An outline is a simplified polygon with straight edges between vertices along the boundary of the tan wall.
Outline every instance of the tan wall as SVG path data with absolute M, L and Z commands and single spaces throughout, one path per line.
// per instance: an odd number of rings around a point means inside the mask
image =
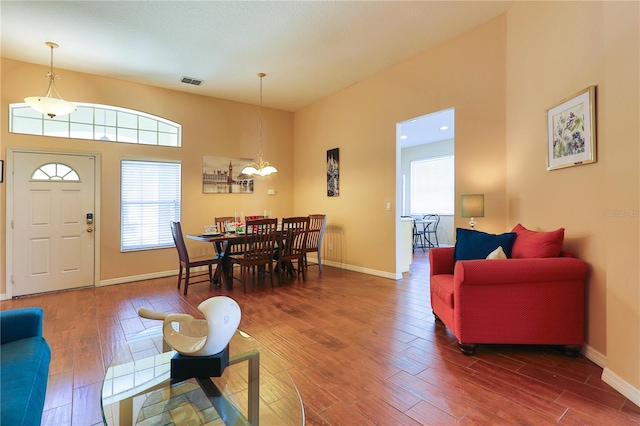
M 120 213 L 120 161 L 122 157 L 133 158 L 180 159 L 183 167 L 182 196 L 182 221 L 185 234 L 203 231 L 204 224 L 212 223 L 214 216 L 234 215 L 234 211 L 260 215 L 265 209 L 271 211 L 273 216 L 280 217 L 291 214 L 293 209 L 293 113 L 264 108 L 264 156 L 279 168 L 278 174 L 256 180 L 254 194 L 202 194 L 202 156 L 254 158 L 259 150 L 259 107 L 68 71 L 56 70 L 62 77 L 56 85 L 66 100 L 113 105 L 142 111 L 181 123 L 183 127 L 183 148 L 158 147 L 12 134 L 8 133 L 8 103 L 22 102 L 25 96 L 44 93 L 46 89 L 46 67 L 2 59 L 1 104 L 1 153 L 4 160 L 8 147 L 101 153 L 102 165 L 101 212 L 96 212 L 96 216 L 101 222 L 101 281 L 158 273 L 177 269 L 177 257 L 175 249 L 168 249 L 123 253 L 119 251 Z M 5 242 L 5 184 L 1 185 L 0 227 Z M 196 254 L 211 250 L 210 246 L 195 242 L 188 242 Z M 3 244 L 2 253 L 1 293 L 5 293 L 5 257 Z M 277 196 L 267 196 L 267 188 L 277 189 Z M 256 78 L 256 93 L 258 99 L 258 83 Z
M 566 247 L 590 264 L 587 288 L 586 341 L 590 348 L 606 356 L 606 367 L 636 388 L 640 387 L 640 357 L 639 226 L 638 215 L 640 186 L 639 163 L 639 62 L 639 6 L 637 2 L 524 2 L 515 4 L 507 13 L 507 175 L 508 221 L 511 225 L 520 222 L 531 229 L 548 230 L 565 227 Z M 597 163 L 553 171 L 546 171 L 546 142 L 545 109 L 591 85 L 597 85 Z M 572 25 L 565 25 L 569 16 Z
M 327 222 L 340 237 L 342 250 L 337 253 L 327 253 L 324 258 L 353 267 L 395 274 L 395 225 L 401 210 L 396 211 L 396 192 L 398 151 L 396 145 L 396 123 L 414 117 L 453 107 L 455 112 L 456 193 L 486 193 L 486 213 L 483 222 L 483 231 L 503 231 L 506 225 L 505 140 L 505 45 L 506 17 L 503 16 L 301 110 L 295 113 L 295 166 L 294 209 L 296 213 L 315 211 L 328 214 Z M 340 197 L 326 197 L 325 150 L 340 147 Z M 467 221 L 457 217 L 456 226 L 468 227 Z M 392 212 L 386 211 L 386 202 L 393 202 Z

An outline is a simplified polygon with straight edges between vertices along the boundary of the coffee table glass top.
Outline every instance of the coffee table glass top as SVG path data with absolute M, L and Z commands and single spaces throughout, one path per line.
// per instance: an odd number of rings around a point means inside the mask
M 119 349 L 106 372 L 103 383 L 101 399 L 103 420 L 106 425 L 164 425 L 168 424 L 209 425 L 304 425 L 304 409 L 297 389 L 277 356 L 247 334 L 237 330 L 229 344 L 229 365 L 220 377 L 193 379 L 172 383 L 170 376 L 170 362 L 175 352 L 163 342 L 161 327 L 154 327 L 138 334 Z M 193 321 L 202 327 L 206 327 L 205 321 Z M 194 335 L 199 334 L 197 324 L 192 324 L 196 329 Z

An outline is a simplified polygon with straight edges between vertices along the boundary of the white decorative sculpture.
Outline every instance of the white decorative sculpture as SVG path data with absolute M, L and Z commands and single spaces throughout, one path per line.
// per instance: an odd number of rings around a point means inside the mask
M 198 320 L 187 314 L 168 314 L 151 310 L 144 308 L 140 308 L 138 313 L 142 318 L 163 320 L 163 333 L 165 342 L 182 355 L 193 356 L 208 356 L 216 354 L 224 350 L 236 331 L 241 319 L 241 311 L 236 301 L 226 296 L 215 296 L 200 303 L 197 309 L 204 314 L 206 320 Z M 185 329 L 195 330 L 200 328 L 200 332 L 190 333 L 196 336 L 181 333 L 174 328 L 173 323 L 178 323 L 178 330 Z

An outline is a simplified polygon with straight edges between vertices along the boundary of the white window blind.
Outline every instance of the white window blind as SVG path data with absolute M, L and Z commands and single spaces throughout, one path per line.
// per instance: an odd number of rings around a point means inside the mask
M 410 184 L 411 198 L 411 215 L 417 215 L 429 214 L 450 215 L 454 215 L 454 200 L 455 196 L 454 179 L 454 155 L 435 157 L 411 162 L 411 180 Z
M 121 167 L 121 251 L 128 251 L 170 247 L 174 245 L 169 222 L 180 221 L 181 182 L 181 163 L 170 162 L 122 160 Z

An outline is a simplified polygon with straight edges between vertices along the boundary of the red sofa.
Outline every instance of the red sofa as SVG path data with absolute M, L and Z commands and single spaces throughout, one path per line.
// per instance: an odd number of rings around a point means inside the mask
M 477 344 L 529 344 L 562 345 L 565 355 L 578 355 L 584 338 L 584 287 L 587 270 L 587 263 L 562 252 L 560 257 L 460 260 L 454 263 L 454 248 L 432 248 L 429 253 L 430 265 L 430 291 L 433 313 L 457 338 L 461 352 L 466 355 L 474 355 Z

